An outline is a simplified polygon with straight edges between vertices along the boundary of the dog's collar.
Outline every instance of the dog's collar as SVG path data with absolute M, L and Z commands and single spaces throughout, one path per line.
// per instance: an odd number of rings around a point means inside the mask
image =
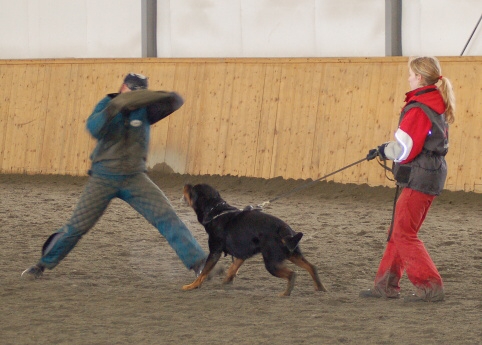
M 220 201 L 220 202 L 213 206 L 206 214 L 206 215 L 203 220 L 202 225 L 206 225 L 208 224 L 217 218 L 223 215 L 230 213 L 237 212 L 241 211 L 242 210 L 236 209 L 230 209 L 223 211 L 220 213 L 212 217 L 210 217 L 211 213 L 217 208 L 222 205 L 227 205 L 225 201 Z

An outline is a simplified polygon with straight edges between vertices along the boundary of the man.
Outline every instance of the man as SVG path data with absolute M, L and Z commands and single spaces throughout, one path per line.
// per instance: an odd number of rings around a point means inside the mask
M 148 79 L 143 75 L 131 73 L 125 77 L 118 93 L 108 95 L 99 102 L 87 121 L 87 129 L 98 142 L 91 155 L 92 165 L 89 173 L 90 177 L 69 222 L 50 236 L 43 245 L 41 258 L 36 264 L 23 272 L 22 276 L 28 278 L 40 278 L 46 268 L 53 269 L 70 252 L 81 238 L 92 228 L 102 215 L 113 198 L 120 198 L 130 205 L 150 222 L 163 235 L 187 268 L 193 270 L 197 276 L 204 266 L 206 255 L 192 234 L 176 214 L 166 196 L 146 174 L 146 161 L 149 142 L 150 126 L 179 109 L 184 101 L 176 92 L 148 91 Z

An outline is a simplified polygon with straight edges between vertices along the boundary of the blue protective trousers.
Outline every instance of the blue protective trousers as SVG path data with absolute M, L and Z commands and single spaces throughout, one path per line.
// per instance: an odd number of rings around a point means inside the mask
M 105 211 L 112 199 L 119 198 L 125 201 L 137 211 L 163 235 L 185 265 L 189 269 L 206 258 L 206 255 L 187 227 L 178 217 L 168 199 L 155 183 L 144 173 L 139 173 L 132 175 L 102 177 L 94 175 L 90 177 L 77 205 L 69 222 L 49 237 L 43 248 L 42 255 L 39 264 L 50 269 L 54 268 L 75 246 L 82 236 L 86 234 L 96 223 Z

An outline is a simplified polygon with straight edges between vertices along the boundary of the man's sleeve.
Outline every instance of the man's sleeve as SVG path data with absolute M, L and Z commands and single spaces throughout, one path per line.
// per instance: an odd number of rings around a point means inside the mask
M 94 138 L 99 139 L 102 135 L 102 129 L 106 126 L 110 119 L 108 117 L 105 110 L 112 98 L 110 97 L 106 97 L 97 104 L 92 113 L 89 117 L 86 122 L 86 128 Z
M 181 96 L 174 92 L 170 92 L 172 93 L 167 93 L 165 98 L 164 98 L 158 102 L 152 104 L 147 107 L 147 112 L 148 120 L 151 125 L 161 120 L 180 108 L 184 102 Z

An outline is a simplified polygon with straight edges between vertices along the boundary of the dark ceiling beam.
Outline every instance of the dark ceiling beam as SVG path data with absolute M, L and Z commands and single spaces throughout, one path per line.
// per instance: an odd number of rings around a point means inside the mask
M 402 24 L 402 0 L 385 0 L 385 56 L 402 56 L 402 32 L 401 28 Z
M 141 10 L 142 14 L 141 18 L 142 32 L 142 57 L 157 57 L 157 0 L 141 0 Z

